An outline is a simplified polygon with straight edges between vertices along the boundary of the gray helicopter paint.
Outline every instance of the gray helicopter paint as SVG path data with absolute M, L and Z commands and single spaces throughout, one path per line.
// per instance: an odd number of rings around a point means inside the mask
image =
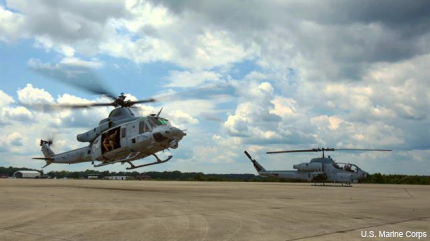
M 179 142 L 186 134 L 179 129 L 171 126 L 167 120 L 163 119 L 166 123 L 156 126 L 150 123 L 149 119 L 156 121 L 154 116 L 142 117 L 135 117 L 128 108 L 117 108 L 112 111 L 109 117 L 101 121 L 99 126 L 89 131 L 95 134 L 95 136 L 87 147 L 77 149 L 55 155 L 48 143 L 42 141 L 41 144 L 43 154 L 48 165 L 52 163 L 65 164 L 71 164 L 83 162 L 89 162 L 100 161 L 106 164 L 117 162 L 123 160 L 123 162 L 129 162 L 143 158 L 169 148 L 176 149 Z M 103 154 L 102 151 L 102 134 L 109 132 L 118 128 L 120 137 L 119 142 L 119 147 Z M 148 130 L 140 134 L 139 127 L 140 122 L 144 122 Z M 163 140 L 156 140 L 155 135 L 159 135 Z M 108 123 L 112 123 L 110 128 L 106 128 Z M 118 118 L 130 117 L 126 119 L 120 119 Z M 162 161 L 157 158 L 158 162 Z M 87 135 L 85 133 L 80 135 Z
M 42 145 L 42 153 L 43 151 L 45 158 L 50 158 L 54 159 L 50 163 L 67 164 L 71 164 L 91 161 L 91 154 L 88 153 L 89 150 L 91 150 L 89 146 L 66 152 L 55 155 L 48 144 L 44 143 Z
M 100 135 L 107 130 L 113 127 L 138 119 L 140 119 L 139 117 L 135 117 L 133 113 L 127 108 L 118 108 L 113 110 L 112 111 L 107 119 L 106 118 L 100 121 L 98 126 L 93 129 L 81 134 L 77 134 L 77 140 L 81 142 L 92 142 Z
M 245 154 L 249 157 L 255 168 L 260 176 L 267 177 L 275 177 L 293 180 L 300 180 L 317 182 L 321 182 L 352 183 L 358 183 L 359 180 L 366 177 L 368 173 L 362 170 L 357 166 L 353 164 L 343 163 L 336 163 L 331 157 L 325 158 L 315 158 L 310 161 L 312 162 L 298 164 L 293 166 L 295 170 L 267 170 L 262 166 L 255 160 L 251 158 L 249 154 L 246 151 Z M 338 164 L 345 164 L 345 168 L 340 168 Z M 354 167 L 356 170 L 349 170 L 349 167 Z

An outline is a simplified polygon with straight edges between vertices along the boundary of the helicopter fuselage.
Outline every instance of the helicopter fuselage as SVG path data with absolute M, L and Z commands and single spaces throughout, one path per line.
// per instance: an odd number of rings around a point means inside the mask
M 254 159 L 250 158 L 253 163 L 255 168 L 260 176 L 267 177 L 273 177 L 292 180 L 299 180 L 313 182 L 319 182 L 348 183 L 346 184 L 357 183 L 361 179 L 367 177 L 368 173 L 360 169 L 357 165 L 348 163 L 337 163 L 329 157 L 327 158 L 323 157 L 321 158 L 315 158 L 310 161 L 312 162 L 298 164 L 293 166 L 295 170 L 266 170 Z M 249 155 L 247 152 L 245 154 Z
M 321 163 L 321 166 L 312 170 L 308 169 L 302 170 L 290 170 L 286 171 L 278 170 L 274 170 L 260 171 L 259 174 L 264 177 L 276 177 L 285 179 L 296 180 L 300 180 L 314 182 L 323 182 L 346 183 L 350 184 L 353 183 L 358 183 L 360 179 L 367 177 L 368 173 L 358 168 L 353 170 L 348 168 L 348 166 L 357 166 L 353 164 L 347 164 L 343 167 L 339 167 L 339 163 L 325 164 Z M 301 163 L 304 164 L 310 164 L 308 163 Z
M 113 118 L 115 113 L 112 112 L 109 118 L 102 121 L 98 127 L 86 133 L 81 134 L 76 138 L 83 140 L 83 137 L 87 137 L 91 141 L 89 146 L 58 154 L 54 154 L 50 147 L 50 143 L 45 141 L 41 141 L 42 150 L 48 165 L 52 163 L 65 164 L 69 164 L 98 161 L 103 162 L 95 167 L 119 162 L 122 163 L 128 162 L 134 168 L 135 166 L 130 162 L 132 161 L 144 158 L 150 155 L 154 155 L 157 159 L 157 163 L 163 162 L 154 154 L 170 148 L 177 149 L 179 142 L 186 134 L 180 129 L 171 126 L 168 120 L 154 115 L 146 117 L 132 117 L 123 119 Z M 108 126 L 108 129 L 102 126 Z

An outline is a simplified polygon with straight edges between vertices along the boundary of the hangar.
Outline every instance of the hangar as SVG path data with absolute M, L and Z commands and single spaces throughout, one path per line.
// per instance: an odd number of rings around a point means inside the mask
M 13 174 L 13 177 L 16 178 L 40 178 L 41 176 L 40 172 L 36 171 L 20 170 L 22 171 L 18 171 Z

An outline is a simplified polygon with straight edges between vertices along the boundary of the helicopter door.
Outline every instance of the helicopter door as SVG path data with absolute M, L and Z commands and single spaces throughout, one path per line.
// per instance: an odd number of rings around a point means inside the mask
M 105 132 L 101 135 L 101 143 L 100 145 L 102 149 L 102 154 L 104 154 L 110 152 L 119 148 L 120 146 L 120 129 L 119 127 L 107 131 Z
M 91 152 L 92 156 L 92 160 L 101 160 L 102 151 L 101 144 L 101 136 L 98 136 L 95 140 L 92 145 L 92 150 Z
M 121 140 L 120 138 L 121 147 L 126 147 L 127 145 L 127 130 L 129 125 L 124 125 L 123 127 L 122 125 L 121 132 Z

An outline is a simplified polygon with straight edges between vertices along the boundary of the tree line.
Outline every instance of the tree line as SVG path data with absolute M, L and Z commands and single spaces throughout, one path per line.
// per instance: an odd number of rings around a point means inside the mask
M 14 172 L 21 170 L 33 170 L 41 172 L 41 174 L 46 174 L 51 178 L 60 178 L 83 179 L 91 175 L 97 175 L 102 177 L 111 176 L 130 176 L 135 178 L 139 178 L 143 176 L 148 176 L 153 180 L 164 180 L 187 181 L 233 181 L 256 182 L 301 182 L 276 178 L 265 178 L 252 174 L 207 174 L 200 172 L 191 172 L 169 171 L 158 172 L 154 171 L 146 172 L 136 172 L 138 171 L 128 172 L 122 171 L 118 172 L 91 170 L 88 169 L 84 171 L 52 171 L 45 173 L 41 170 L 27 168 L 9 167 L 0 167 L 0 176 L 4 175 L 12 178 Z M 411 184 L 430 185 L 430 176 L 408 175 L 400 175 L 394 174 L 387 175 L 378 173 L 374 173 L 359 182 L 364 183 L 391 184 Z

